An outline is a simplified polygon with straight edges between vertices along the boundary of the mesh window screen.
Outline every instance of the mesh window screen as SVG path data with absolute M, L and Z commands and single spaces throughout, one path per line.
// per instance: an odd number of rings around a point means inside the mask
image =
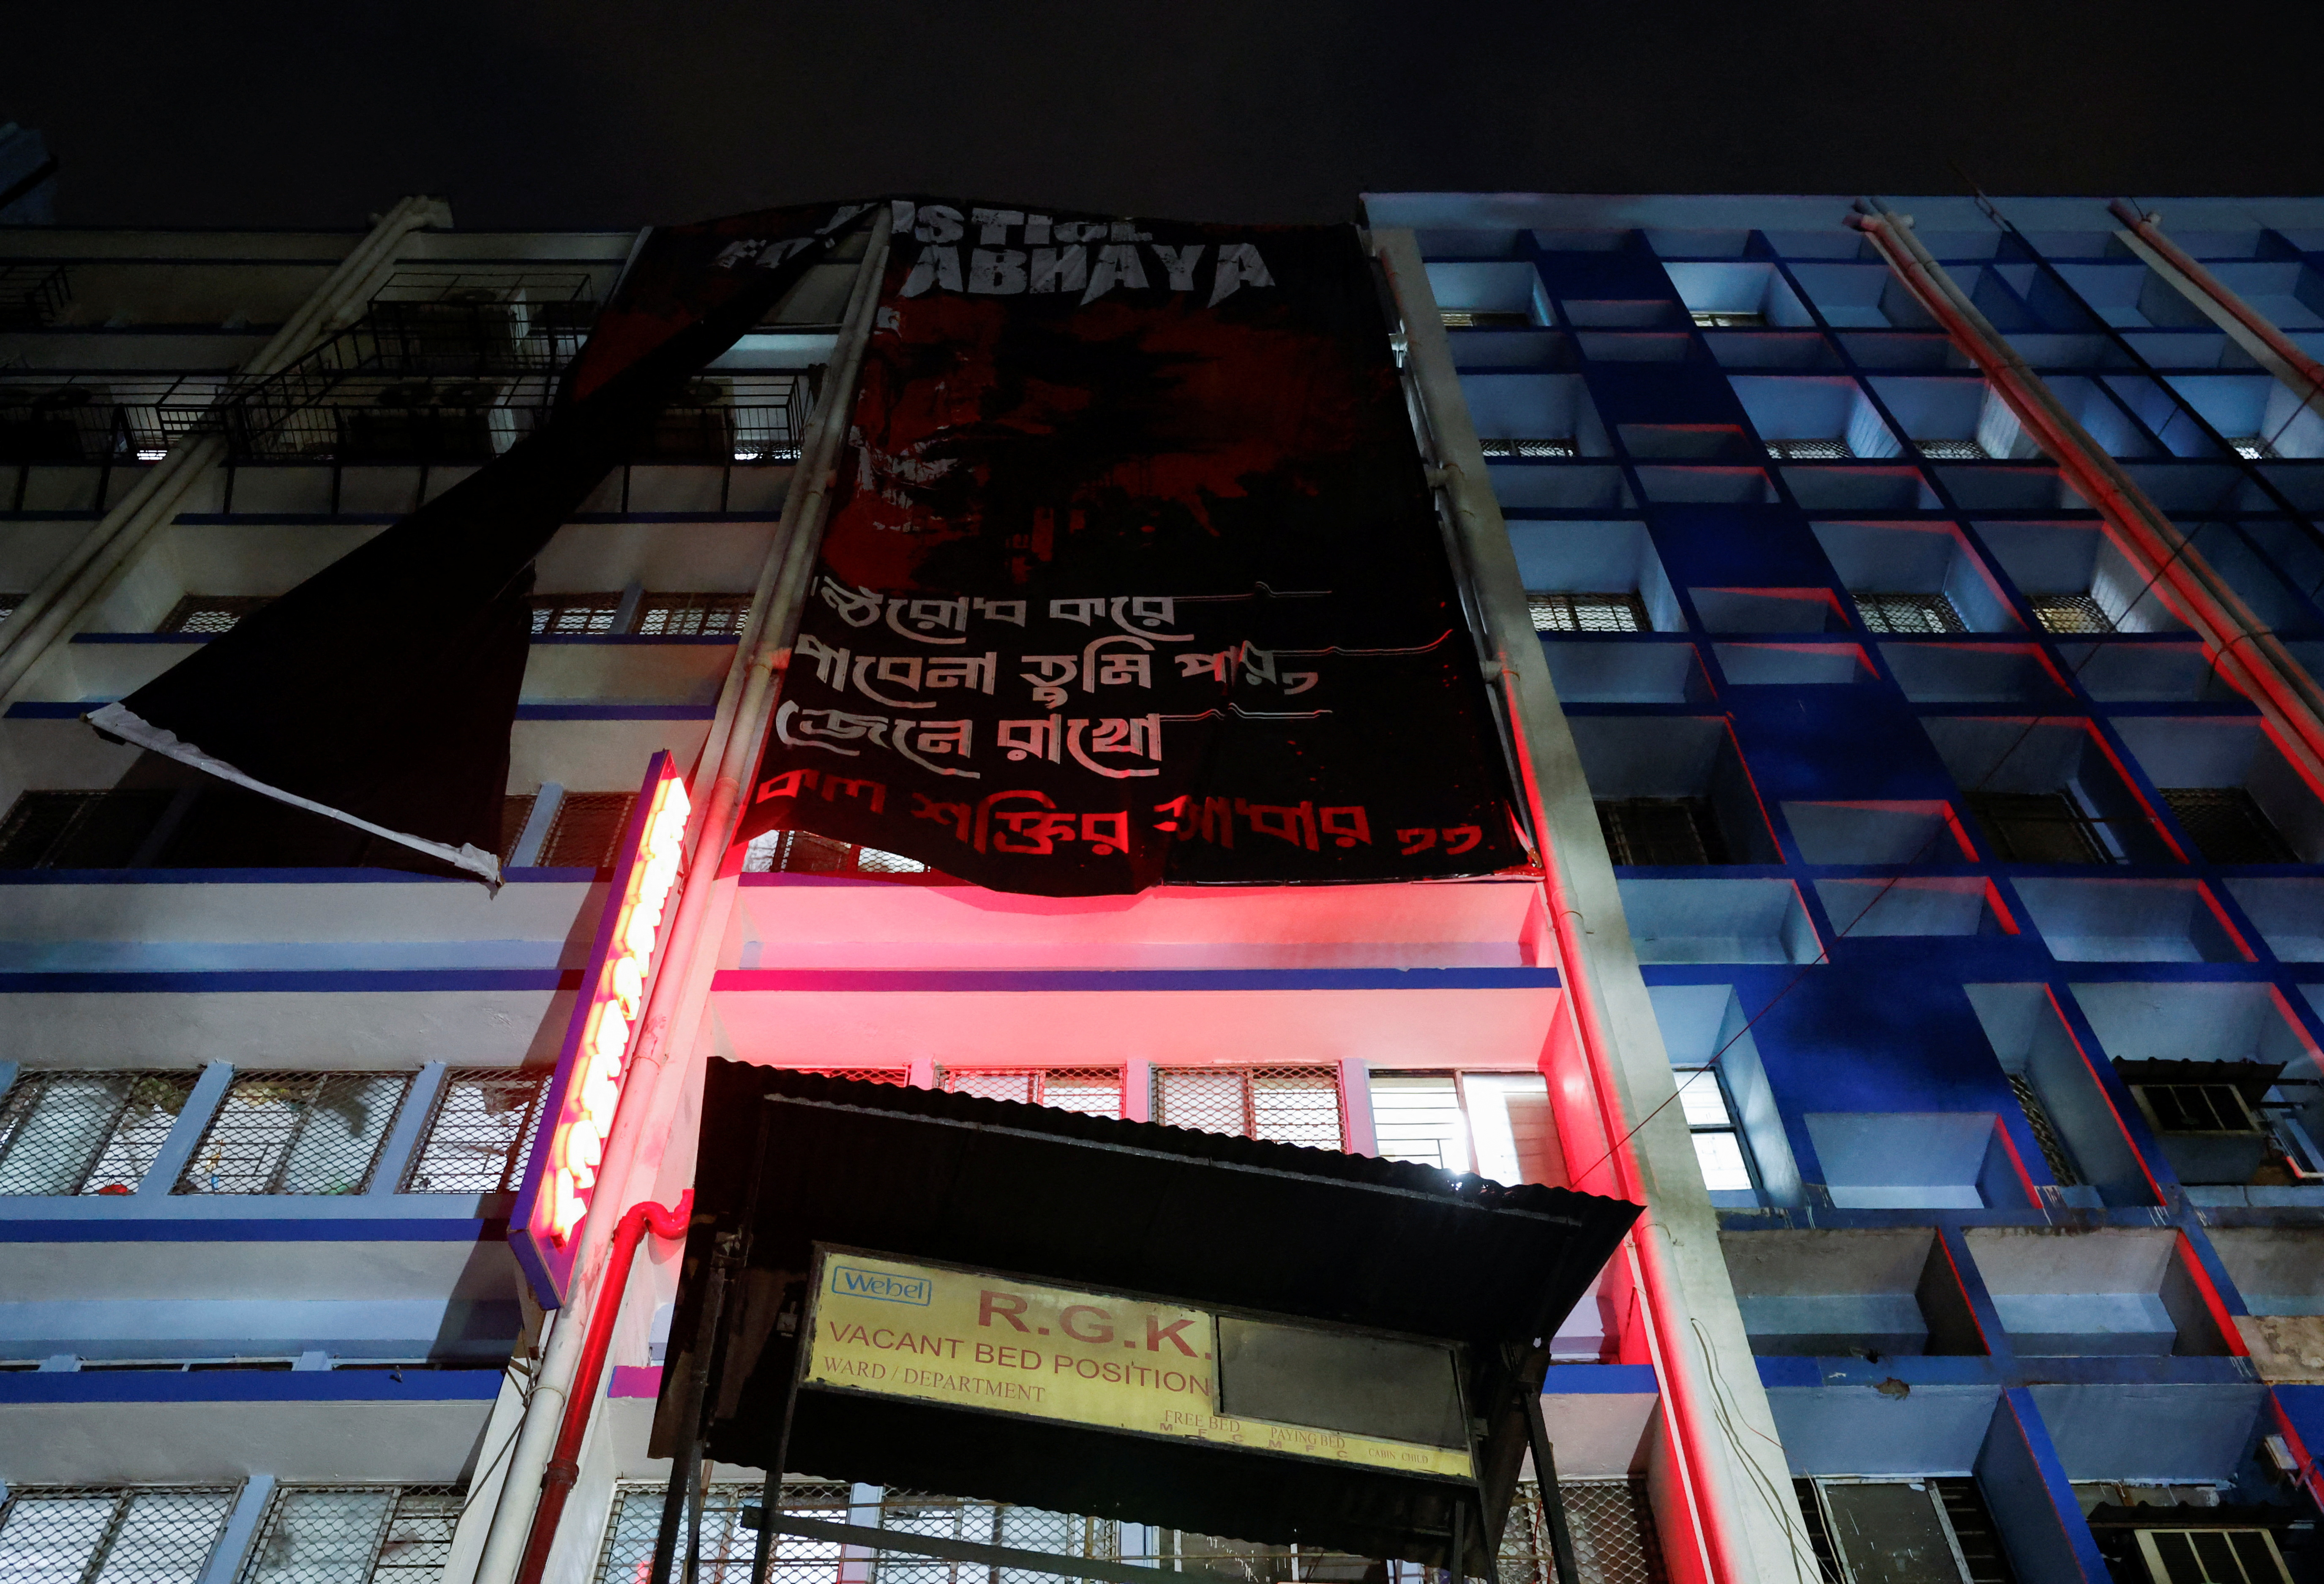
M 1120 1117 L 1123 1073 L 1120 1067 L 1047 1070 L 944 1070 L 941 1085 L 947 1091 L 1113 1118 Z
M 622 598 L 620 591 L 602 593 L 571 594 L 534 598 L 531 602 L 531 632 L 537 636 L 576 636 L 604 635 L 613 633 Z
M 1832 461 L 1851 459 L 1855 454 L 1844 438 L 1798 438 L 1767 442 L 1766 448 L 1771 458 L 1784 461 Z
M 132 863 L 175 796 L 166 788 L 91 791 L 34 791 L 22 794 L 0 824 L 0 869 L 55 869 L 121 868 Z
M 1950 598 L 1942 594 L 1885 593 L 1854 592 L 1852 597 L 1867 627 L 1876 632 L 1894 634 L 1937 634 L 1967 632 L 1967 627 Z
M 567 793 L 560 802 L 543 846 L 541 867 L 602 870 L 612 864 L 635 797 L 632 793 L 605 792 L 598 793 Z
M 136 1487 L 122 1489 L 17 1487 L 0 1506 L 0 1579 L 23 1584 L 199 1584 L 234 1502 L 232 1490 L 216 1488 Z
M 1491 458 L 1543 459 L 1547 458 L 1572 458 L 1580 455 L 1573 438 L 1564 437 L 1480 437 L 1480 444 L 1483 456 Z
M 646 1577 L 652 1558 L 666 1487 L 658 1483 L 619 1487 L 600 1556 L 597 1584 L 633 1584 Z M 762 1487 L 755 1483 L 708 1484 L 704 1491 L 699 1576 L 706 1581 L 742 1584 L 752 1555 L 756 1532 L 742 1527 L 742 1506 L 758 1503 Z M 835 1584 L 842 1550 L 836 1543 L 784 1535 L 766 1577 L 774 1584 Z M 850 1487 L 844 1483 L 786 1479 L 779 1503 L 785 1513 L 836 1523 L 846 1522 Z
M 1706 865 L 1725 862 L 1726 855 L 1708 800 L 1700 798 L 1631 798 L 1599 800 L 1595 806 L 1612 863 L 1618 865 Z
M 935 879 L 935 871 L 920 861 L 877 849 L 837 842 L 802 831 L 770 831 L 752 839 L 745 849 L 743 873 L 781 872 Z
M 198 1078 L 195 1073 L 37 1073 L 23 1074 L 0 1102 L 0 1195 L 49 1195 L 133 1193 L 155 1158 Z
M 802 1068 L 796 1070 L 837 1079 L 908 1087 L 911 1071 L 908 1068 Z
M 1977 439 L 1958 439 L 1926 438 L 1916 439 L 1913 442 L 1925 458 L 1932 460 L 1956 460 L 1980 461 L 1991 459 L 1991 456 Z
M 1116 1559 L 1118 1527 L 1110 1520 L 924 1493 L 889 1491 L 881 1503 L 881 1527 L 905 1533 L 992 1544 L 1064 1556 Z M 875 1584 L 1056 1584 L 1056 1575 L 890 1552 L 881 1555 L 874 1568 Z
M 2114 861 L 2099 837 L 2095 825 L 2067 792 L 2023 794 L 1971 792 L 1965 797 L 2003 862 L 2107 863 Z
M 1665 1584 L 1667 1579 L 1643 1481 L 1568 1481 L 1559 1482 L 1574 1546 L 1577 1575 L 1588 1584 Z M 1499 1584 L 1555 1584 L 1555 1573 L 1548 1530 L 1537 1484 L 1526 1481 L 1517 1488 L 1498 1561 Z
M 1633 593 L 1529 593 L 1526 597 L 1532 625 L 1538 631 L 1603 632 L 1638 632 L 1650 631 L 1642 598 Z
M 2102 634 L 2116 631 L 2114 622 L 2094 598 L 2086 594 L 2073 595 L 2037 594 L 2029 597 L 2029 603 L 2039 624 L 2052 634 Z
M 2159 789 L 2166 804 L 2208 861 L 2218 864 L 2289 863 L 2299 860 L 2248 790 L 2240 787 L 2166 787 Z
M 156 633 L 199 635 L 222 633 L 232 630 L 242 619 L 273 603 L 272 597 L 233 597 L 189 595 L 180 600 L 155 630 Z
M 504 864 L 508 861 L 522 834 L 537 800 L 537 795 L 505 795 L 503 799 L 500 832 L 496 855 Z
M 1153 1119 L 1165 1125 L 1335 1150 L 1345 1147 L 1336 1070 L 1330 1067 L 1228 1067 L 1155 1069 Z
M 402 1187 L 406 1193 L 512 1193 L 521 1185 L 536 1134 L 539 1110 L 550 1074 L 546 1072 L 512 1072 L 489 1068 L 447 1071 L 421 1143 Z
M 433 1584 L 447 1561 L 464 1493 L 456 1487 L 292 1487 L 278 1489 L 238 1579 L 244 1584 Z
M 179 1193 L 337 1194 L 361 1193 L 367 1185 L 380 1149 L 410 1082 L 410 1074 L 365 1073 L 274 1073 L 237 1074 L 176 1186 Z
M 648 594 L 642 602 L 635 631 L 639 635 L 669 637 L 724 635 L 740 633 L 751 600 L 747 594 Z

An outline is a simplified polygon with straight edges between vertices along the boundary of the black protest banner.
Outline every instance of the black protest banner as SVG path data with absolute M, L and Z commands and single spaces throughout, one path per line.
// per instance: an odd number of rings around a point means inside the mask
M 510 737 L 529 652 L 531 561 L 600 481 L 631 455 L 683 382 L 736 340 L 867 216 L 866 205 L 825 205 L 755 214 L 654 233 L 570 371 L 555 417 L 473 474 L 124 699 L 87 717 L 102 732 L 180 760 L 294 809 L 322 816 L 386 840 L 492 882 L 499 874 L 494 854 L 509 769 Z M 289 822 L 253 834 L 289 852 L 312 833 Z
M 1351 227 L 1247 227 L 1087 218 L 928 202 L 902 204 L 822 551 L 741 835 L 792 828 L 902 854 L 995 889 L 1052 895 L 1123 893 L 1167 881 L 1317 882 L 1412 879 L 1486 873 L 1523 861 L 1502 754 L 1436 520 L 1372 270 Z

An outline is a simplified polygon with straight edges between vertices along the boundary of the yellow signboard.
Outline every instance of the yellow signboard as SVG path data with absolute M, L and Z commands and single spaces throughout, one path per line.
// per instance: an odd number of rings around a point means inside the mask
M 832 1250 L 825 1255 L 804 1377 L 806 1383 L 1384 1469 L 1466 1478 L 1473 1476 L 1468 1449 L 1426 1445 L 1217 1414 L 1217 1320 L 1204 1311 Z

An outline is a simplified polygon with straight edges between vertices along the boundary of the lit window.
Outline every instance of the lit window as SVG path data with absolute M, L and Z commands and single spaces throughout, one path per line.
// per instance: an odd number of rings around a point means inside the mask
M 273 603 L 271 597 L 189 595 L 180 600 L 154 631 L 162 634 L 219 634 L 231 631 L 244 618 Z
M 639 635 L 669 637 L 739 634 L 751 604 L 748 594 L 646 594 L 641 603 L 635 631 Z
M 1921 438 L 1913 442 L 1923 457 L 1934 461 L 1979 461 L 1991 459 L 1989 453 L 1974 438 Z
M 1381 1158 L 1412 1162 L 1461 1174 L 1475 1170 L 1467 1122 L 1455 1079 L 1446 1075 L 1373 1075 L 1370 1084 L 1375 1144 Z
M 341 1194 L 361 1193 L 368 1186 L 382 1146 L 410 1085 L 410 1073 L 237 1073 L 173 1191 L 189 1194 Z
M 1849 460 L 1855 455 L 1845 438 L 1796 438 L 1766 441 L 1766 448 L 1771 459 L 1794 462 Z
M 1534 321 L 1530 314 L 1526 312 L 1475 309 L 1445 309 L 1441 310 L 1442 322 L 1446 329 L 1531 328 Z
M 156 1158 L 198 1081 L 196 1073 L 44 1072 L 21 1074 L 0 1103 L 0 1195 L 117 1195 L 134 1193 Z
M 1756 1186 L 1721 1078 L 1714 1065 L 1674 1068 L 1680 1104 L 1688 1125 L 1707 1191 L 1751 1193 Z
M 2029 603 L 2039 624 L 2052 634 L 2071 635 L 2112 633 L 2116 629 L 2114 622 L 2094 598 L 2087 594 L 2037 594 L 2029 596 Z
M 14 1485 L 0 1507 L 0 1576 L 13 1580 L 189 1579 L 203 1577 L 234 1503 L 233 1490 L 175 1487 L 123 1488 L 56 1487 Z
M 2264 437 L 2252 436 L 2229 437 L 2227 442 L 2241 458 L 2250 460 L 2265 460 L 2277 459 L 2280 454 L 2273 444 Z
M 547 1073 L 457 1068 L 447 1073 L 402 1190 L 409 1193 L 505 1193 L 521 1185 L 537 1130 L 538 1109 L 547 1088 Z
M 458 1487 L 279 1487 L 270 1501 L 263 1527 L 252 1549 L 253 1564 L 241 1577 L 249 1584 L 297 1584 L 321 1579 L 361 1580 L 365 1584 L 417 1584 L 438 1578 L 448 1560 L 466 1492 Z
M 1941 634 L 1966 632 L 1967 627 L 1950 599 L 1942 594 L 1850 592 L 1865 625 L 1875 632 L 1889 634 Z
M 26 595 L 20 592 L 0 592 L 0 622 L 6 621 L 23 602 Z
M 1221 1067 L 1155 1069 L 1152 1117 L 1162 1125 L 1334 1150 L 1344 1147 L 1337 1073 L 1333 1067 Z
M 1650 631 L 1642 599 L 1633 593 L 1612 592 L 1605 593 L 1528 593 L 1527 603 L 1533 626 L 1536 631 L 1586 632 L 1636 632 Z
M 1480 451 L 1488 459 L 1520 459 L 1570 458 L 1579 456 L 1578 448 L 1572 437 L 1488 437 L 1480 439 Z
M 612 634 L 622 595 L 615 592 L 601 594 L 574 594 L 532 599 L 530 632 L 537 636 L 586 636 Z
M 833 840 L 802 831 L 778 830 L 753 838 L 745 848 L 743 873 L 798 873 L 887 878 L 917 877 L 931 880 L 942 879 L 928 864 L 899 854 Z
M 1765 314 L 1756 311 L 1742 311 L 1691 309 L 1691 319 L 1697 327 L 1723 329 L 1764 327 L 1766 323 Z

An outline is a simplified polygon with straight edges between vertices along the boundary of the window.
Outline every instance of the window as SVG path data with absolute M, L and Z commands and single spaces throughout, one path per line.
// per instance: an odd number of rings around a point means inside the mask
M 658 1482 L 617 1487 L 612 1517 L 606 1527 L 596 1575 L 597 1584 L 633 1584 L 650 1573 L 667 1485 Z M 752 1483 L 705 1483 L 701 1498 L 700 1576 L 707 1579 L 739 1580 L 747 1571 L 754 1552 L 757 1532 L 743 1526 L 743 1508 L 759 1505 L 763 1486 Z M 839 1543 L 786 1535 L 767 1577 L 775 1584 L 829 1584 L 838 1574 L 842 1551 Z M 849 1485 L 786 1478 L 779 1500 L 784 1514 L 835 1523 L 849 1523 Z M 899 1554 L 881 1559 L 880 1570 L 905 1560 Z M 982 1569 L 967 1570 L 981 1581 Z
M 2114 622 L 2094 598 L 2087 594 L 2037 594 L 2029 596 L 2029 603 L 2039 624 L 2049 633 L 2064 635 L 2105 634 L 2116 631 Z
M 1562 593 L 1528 593 L 1526 599 L 1534 629 L 1538 631 L 1575 632 L 1639 632 L 1650 630 L 1642 599 L 1633 592 Z
M 2239 457 L 2248 460 L 2268 460 L 2278 459 L 2281 454 L 2271 441 L 2263 436 L 2229 437 L 2227 442 Z
M 1574 1550 L 1577 1576 L 1594 1584 L 1665 1584 L 1668 1576 L 1660 1548 L 1646 1481 L 1560 1478 L 1558 1484 Z M 1537 1483 L 1528 1480 L 1517 1486 L 1499 1558 L 1499 1584 L 1557 1584 L 1550 1536 Z
M 484 1193 L 513 1192 L 521 1185 L 536 1133 L 539 1111 L 549 1073 L 488 1069 L 447 1070 L 418 1151 L 402 1185 L 403 1192 Z
M 641 636 L 700 636 L 740 634 L 751 603 L 749 594 L 647 594 L 641 603 L 635 631 Z
M 1971 438 L 1916 438 L 1913 443 L 1925 459 L 1935 461 L 1975 461 L 1992 460 L 1991 456 L 1978 440 Z
M 92 791 L 34 791 L 22 794 L 0 824 L 0 870 L 124 868 L 140 855 L 175 794 L 166 789 L 115 789 Z
M 159 634 L 215 635 L 232 631 L 241 620 L 274 603 L 272 597 L 259 596 L 244 597 L 232 596 L 189 595 L 181 599 L 154 630 Z
M 1902 1480 L 1842 1479 L 1796 1479 L 1794 1486 L 1821 1575 L 1844 1584 L 2015 1584 L 2015 1579 L 1976 1480 L 1955 1478 Z
M 500 834 L 495 854 L 504 865 L 509 861 L 521 840 L 537 801 L 537 794 L 505 795 L 503 801 Z
M 1691 309 L 1691 318 L 1695 327 L 1709 329 L 1747 329 L 1766 327 L 1766 316 L 1759 311 L 1740 311 Z
M 0 622 L 5 622 L 22 605 L 26 596 L 23 592 L 0 592 Z
M 2263 1529 L 2141 1529 L 2135 1532 L 2139 1557 L 2153 1584 L 2290 1584 L 2291 1576 L 2270 1533 Z
M 1707 1191 L 1714 1193 L 1754 1193 L 1757 1186 L 1721 1075 L 1713 1064 L 1674 1068 L 1680 1105 L 1688 1125 Z
M 84 1579 L 104 1584 L 191 1584 L 203 1576 L 231 1511 L 235 1493 L 227 1488 L 152 1487 L 107 1488 L 11 1487 L 0 1506 L 0 1578 L 32 1584 L 80 1584 Z
M 164 1144 L 198 1080 L 197 1073 L 43 1072 L 21 1074 L 0 1102 L 0 1195 L 122 1194 L 134 1192 Z
M 969 1094 L 982 1098 L 1039 1105 L 1091 1115 L 1120 1118 L 1123 1070 L 1118 1067 L 1037 1070 L 944 1070 L 941 1086 L 947 1091 Z
M 835 841 L 803 831 L 773 831 L 753 838 L 745 849 L 743 873 L 783 872 L 891 878 L 911 876 L 941 879 L 927 863 L 882 850 Z
M 1442 322 L 1445 329 L 1497 329 L 1534 327 L 1535 321 L 1529 312 L 1448 309 L 1441 310 Z
M 613 634 L 622 595 L 617 591 L 599 594 L 573 594 L 537 597 L 531 600 L 531 633 L 536 636 L 575 636 Z
M 1434 1166 L 1456 1174 L 1474 1173 L 1503 1183 L 1529 1183 L 1560 1186 L 1568 1183 L 1561 1145 L 1550 1110 L 1545 1081 L 1534 1073 L 1373 1073 L 1370 1084 L 1375 1145 L 1380 1157 Z
M 263 1524 L 239 1575 L 240 1584 L 434 1584 L 449 1559 L 454 1533 L 466 1495 L 460 1487 L 281 1487 L 271 1497 Z
M 1460 1174 L 1476 1170 L 1466 1117 L 1456 1081 L 1451 1076 L 1407 1076 L 1374 1073 L 1370 1083 L 1375 1139 L 1380 1157 L 1425 1165 Z
M 1220 1067 L 1155 1069 L 1152 1119 L 1162 1125 L 1333 1150 L 1345 1147 L 1336 1069 L 1330 1067 Z
M 2082 1182 L 2063 1140 L 2030 1077 L 2024 1073 L 2013 1072 L 2006 1074 L 2010 1087 L 2020 1104 L 2056 1183 L 2070 1187 Z
M 1950 634 L 1968 631 L 1967 626 L 1950 597 L 1942 594 L 1851 592 L 1851 596 L 1866 626 L 1875 632 L 1889 634 Z
M 2218 864 L 2282 863 L 2296 861 L 2296 857 L 2247 790 L 2240 787 L 2161 788 L 2162 797 L 2208 861 Z
M 1479 440 L 1482 455 L 1489 459 L 1518 459 L 1572 458 L 1579 456 L 1578 447 L 1572 437 L 1489 437 Z
M 366 1189 L 380 1150 L 410 1081 L 406 1073 L 286 1072 L 237 1074 L 175 1187 L 179 1193 L 264 1194 L 346 1194 Z
M 1613 863 L 1617 865 L 1711 865 L 1729 861 L 1708 798 L 1642 797 L 1599 800 L 1596 805 L 1599 820 Z
M 2235 1083 L 2141 1083 L 2130 1085 L 2135 1099 L 2157 1133 L 2255 1135 L 2264 1129 Z
M 1766 442 L 1767 454 L 1774 460 L 1797 462 L 1851 460 L 1855 454 L 1845 438 L 1796 438 Z
M 567 793 L 560 800 L 543 846 L 540 861 L 540 867 L 603 870 L 612 865 L 630 816 L 635 796 L 630 792 Z
M 2100 837 L 2098 824 L 2068 790 L 2047 793 L 2016 794 L 1969 792 L 1966 799 L 2001 861 L 2009 862 L 2092 864 L 2115 861 Z

